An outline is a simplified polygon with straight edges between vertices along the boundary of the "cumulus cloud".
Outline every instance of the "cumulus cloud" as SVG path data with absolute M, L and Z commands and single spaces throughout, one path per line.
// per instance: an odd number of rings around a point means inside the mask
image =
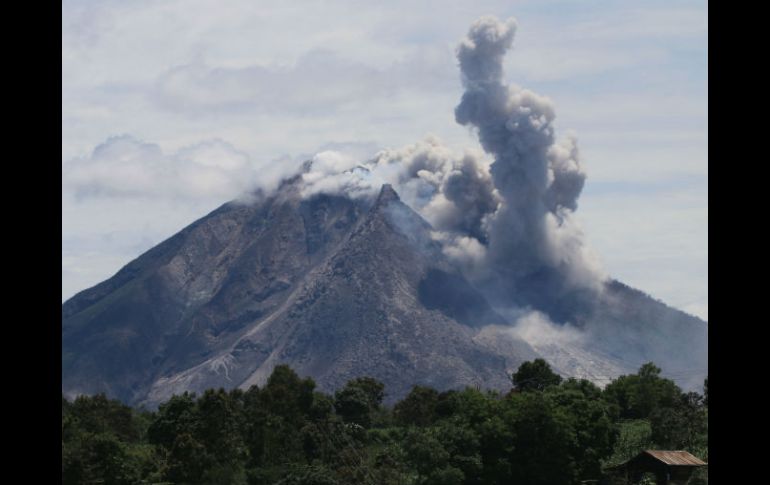
M 248 155 L 240 151 L 228 143 L 217 139 L 205 141 L 184 147 L 173 153 L 167 154 L 156 144 L 144 142 L 127 135 L 110 138 L 95 148 L 90 156 L 73 159 L 62 164 L 62 179 L 64 190 L 71 190 L 77 198 L 98 197 L 231 198 L 258 189 L 271 190 L 292 169 L 283 165 L 272 165 L 270 170 L 253 162 Z

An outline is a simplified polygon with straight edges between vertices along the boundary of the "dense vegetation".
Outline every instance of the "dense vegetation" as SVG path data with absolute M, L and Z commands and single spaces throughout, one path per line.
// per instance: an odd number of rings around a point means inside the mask
M 603 466 L 622 462 L 645 448 L 684 449 L 707 461 L 707 381 L 702 395 L 682 392 L 673 382 L 660 376 L 660 369 L 647 363 L 636 374 L 617 378 L 603 390 L 586 380 L 560 379 L 542 359 L 523 364 L 512 377 L 513 390 L 505 394 L 475 389 L 442 392 L 416 385 L 410 394 L 391 408 L 383 407 L 384 385 L 371 377 L 356 378 L 332 395 L 317 392 L 313 380 L 300 378 L 288 366 L 277 366 L 264 387 L 245 390 L 208 390 L 200 396 L 188 393 L 170 398 L 155 411 L 135 410 L 102 395 L 77 397 L 72 403 L 62 397 L 62 484 L 116 484 L 161 483 L 175 484 L 386 485 L 577 484 L 586 479 L 599 478 Z M 708 483 L 702 473 L 690 483 Z

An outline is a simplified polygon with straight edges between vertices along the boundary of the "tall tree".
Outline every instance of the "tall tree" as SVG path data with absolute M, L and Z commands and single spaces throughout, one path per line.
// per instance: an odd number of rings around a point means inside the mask
M 553 372 L 550 366 L 544 359 L 539 358 L 532 361 L 528 361 L 521 364 L 517 371 L 511 377 L 512 383 L 517 390 L 524 391 L 542 391 L 548 387 L 558 385 L 562 379 L 559 375 Z
M 673 407 L 681 397 L 681 391 L 672 380 L 660 377 L 661 369 L 651 363 L 647 363 L 639 368 L 637 374 L 619 377 L 606 386 L 603 393 L 605 400 L 615 406 L 620 418 L 629 419 L 647 419 L 653 410 L 662 407 Z
M 394 406 L 394 415 L 398 423 L 405 425 L 427 426 L 433 422 L 436 414 L 436 408 L 438 401 L 438 392 L 434 389 L 427 387 L 418 385 L 413 387 L 409 394 Z

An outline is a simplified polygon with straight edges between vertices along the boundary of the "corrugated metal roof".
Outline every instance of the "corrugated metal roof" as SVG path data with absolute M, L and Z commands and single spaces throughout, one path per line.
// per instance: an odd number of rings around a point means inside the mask
M 708 464 L 699 459 L 688 452 L 684 451 L 673 451 L 651 450 L 645 450 L 645 453 L 666 464 L 677 466 L 701 466 Z

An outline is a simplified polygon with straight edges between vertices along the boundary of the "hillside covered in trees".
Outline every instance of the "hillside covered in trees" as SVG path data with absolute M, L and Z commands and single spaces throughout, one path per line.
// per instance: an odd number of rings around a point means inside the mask
M 708 380 L 702 394 L 683 392 L 651 363 L 643 365 L 636 374 L 619 377 L 602 389 L 585 380 L 561 379 L 542 359 L 524 363 L 511 378 L 513 389 L 505 394 L 472 388 L 443 392 L 418 385 L 391 409 L 382 405 L 387 389 L 375 379 L 364 377 L 351 380 L 333 395 L 317 392 L 312 379 L 301 379 L 289 366 L 276 367 L 264 388 L 208 390 L 199 396 L 187 393 L 174 396 L 154 411 L 133 409 L 103 395 L 81 396 L 71 402 L 62 397 L 62 484 L 123 484 L 430 485 L 490 485 L 494 484 L 565 485 L 602 477 L 602 468 L 622 462 L 644 449 L 686 450 L 708 461 Z M 689 484 L 708 484 L 707 470 L 700 470 Z

